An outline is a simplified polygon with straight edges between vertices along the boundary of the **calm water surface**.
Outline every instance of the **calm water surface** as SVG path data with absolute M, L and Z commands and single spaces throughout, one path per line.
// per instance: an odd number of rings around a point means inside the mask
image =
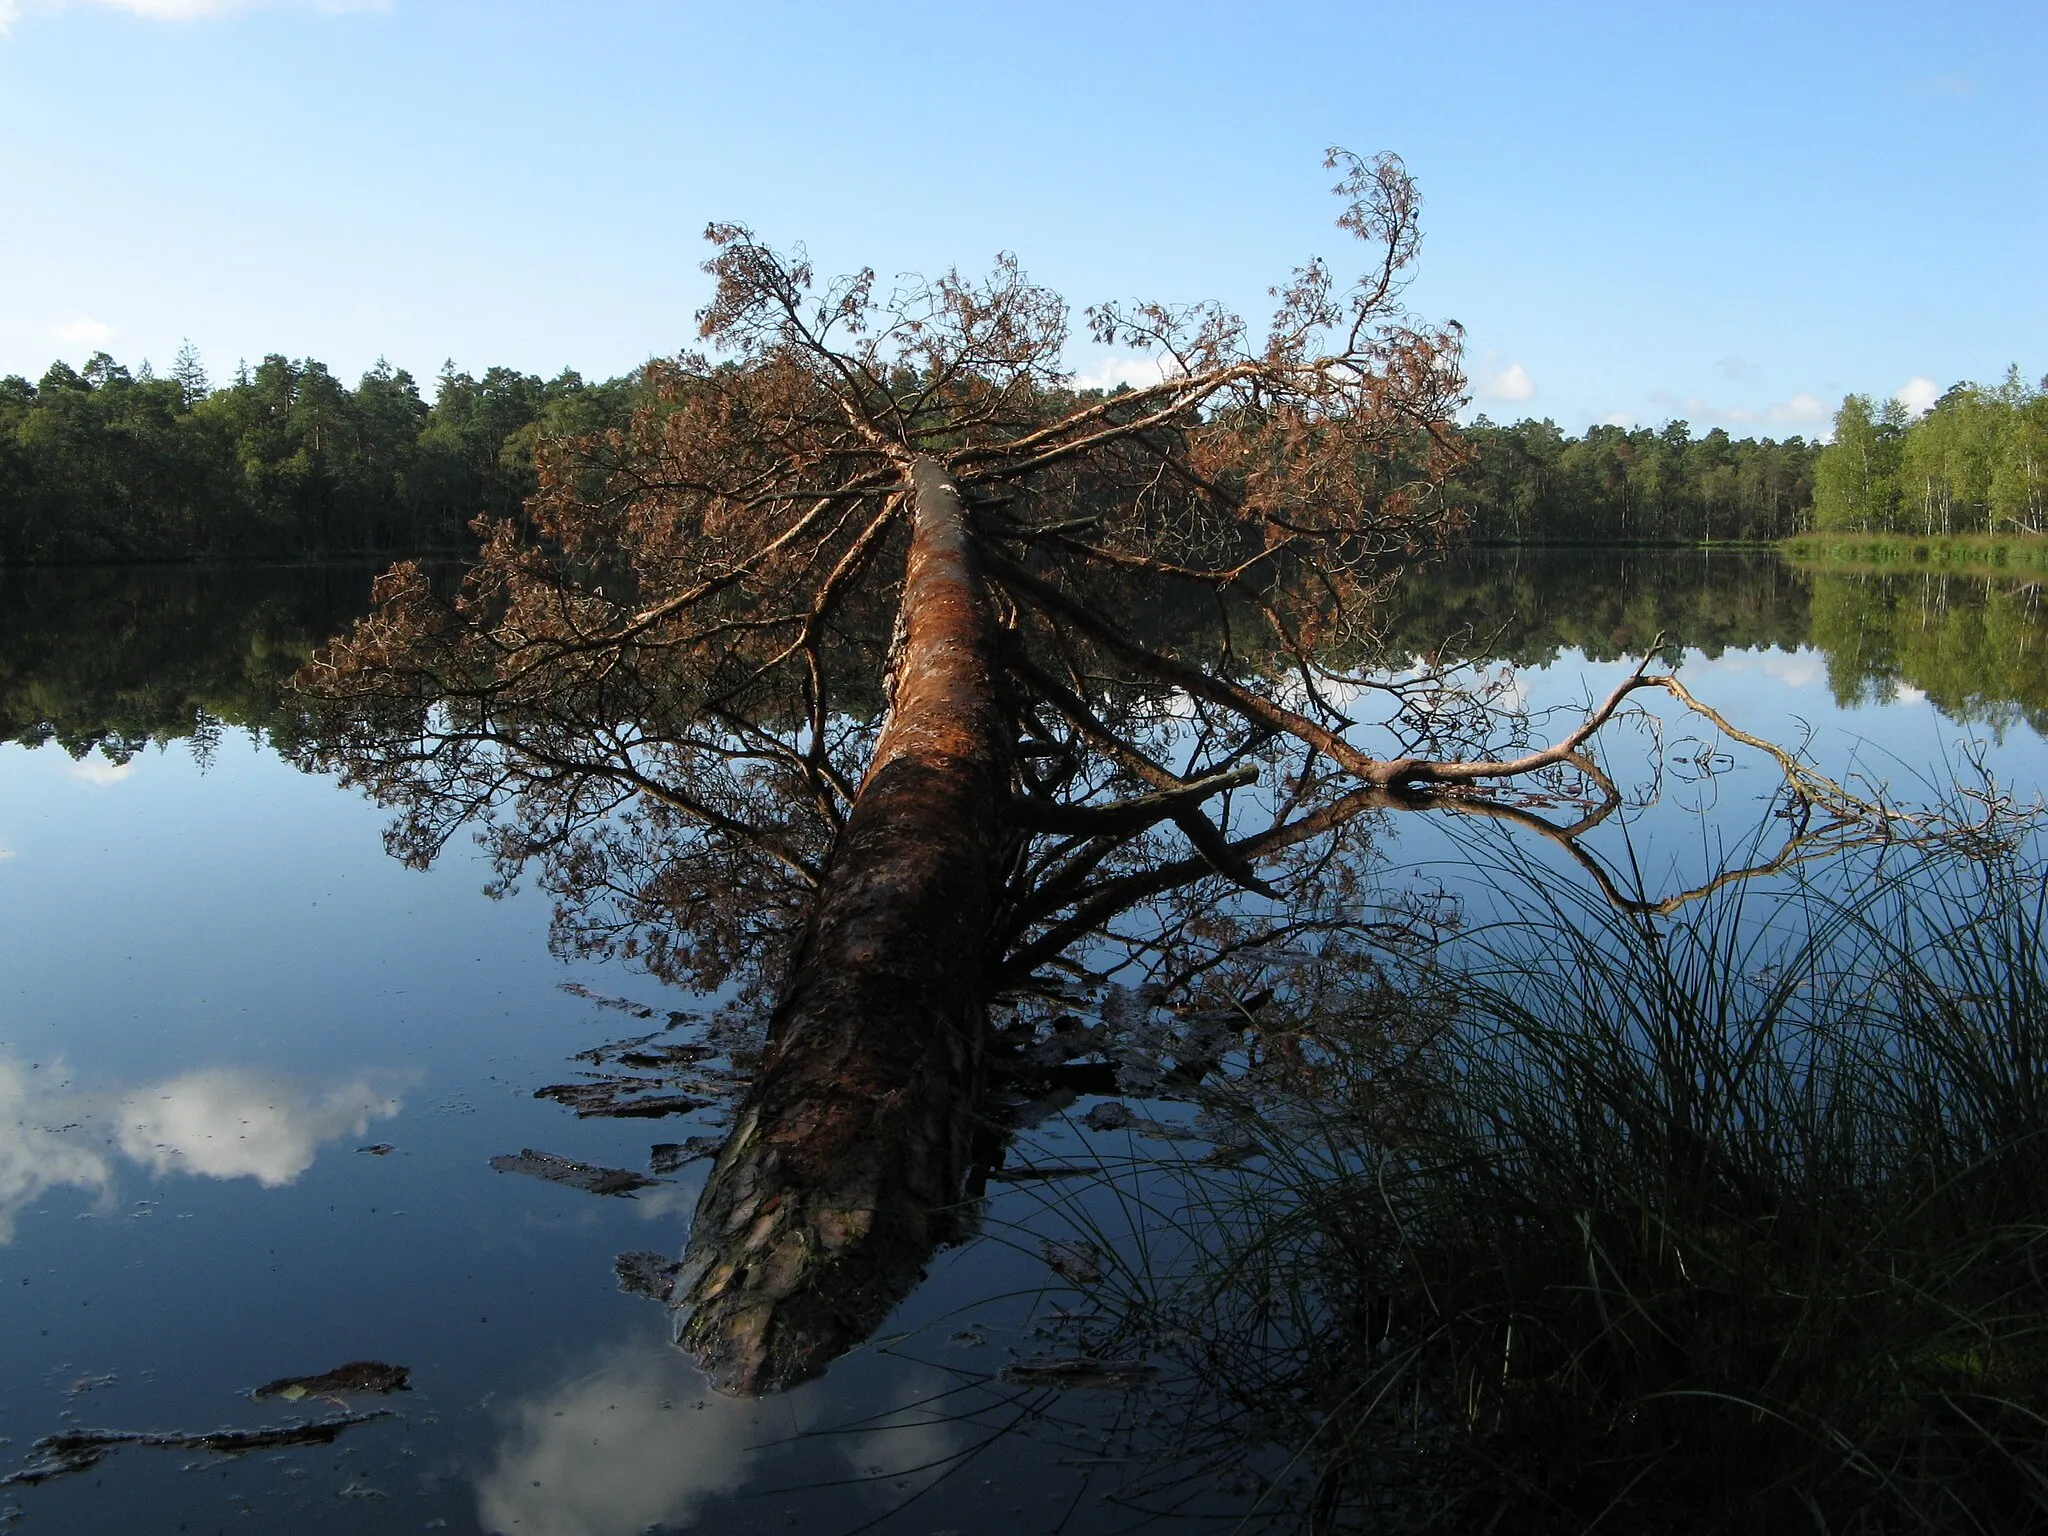
M 0 1033 L 0 1472 L 35 1462 L 32 1441 L 74 1427 L 200 1433 L 389 1408 L 325 1444 L 221 1456 L 198 1448 L 126 1446 L 76 1474 L 0 1489 L 0 1518 L 32 1531 L 480 1531 L 599 1536 L 692 1528 L 1024 1532 L 1170 1527 L 1254 1507 L 1241 1487 L 1118 1500 L 1158 1402 L 1140 1388 L 1057 1392 L 1004 1380 L 1005 1363 L 1043 1353 L 1071 1301 L 1040 1240 L 1066 1231 L 1068 1197 L 1030 1180 L 992 1184 L 978 1239 L 948 1250 L 879 1336 L 811 1385 L 753 1403 L 713 1394 L 670 1342 L 665 1310 L 619 1286 L 618 1254 L 680 1254 L 705 1163 L 650 1164 L 651 1148 L 717 1132 L 716 1110 L 657 1120 L 585 1118 L 535 1090 L 577 1080 L 580 1053 L 635 1037 L 685 1038 L 705 1005 L 621 964 L 551 957 L 548 900 L 529 889 L 487 898 L 488 864 L 463 845 L 420 874 L 384 854 L 380 809 L 292 766 L 271 742 L 277 681 L 366 597 L 367 572 L 0 574 Z M 1982 771 L 2031 797 L 2044 778 L 2048 691 L 2037 590 L 1949 579 L 1808 582 L 1768 559 L 1477 556 L 1416 578 L 1399 599 L 1396 654 L 1466 654 L 1516 670 L 1514 688 L 1535 710 L 1603 695 L 1656 633 L 1686 648 L 1681 676 L 1701 698 L 1761 737 L 1802 742 L 1827 773 L 1906 793 Z M 1774 773 L 1666 710 L 1664 736 L 1632 726 L 1609 746 L 1609 769 L 1640 801 L 1595 843 L 1649 900 L 1704 878 L 1768 827 Z M 1387 878 L 1488 902 L 1467 823 L 1415 814 L 1380 830 Z M 1085 1125 L 1086 1096 L 1031 1131 L 1011 1164 L 1150 1156 L 1166 1144 Z M 362 1359 L 409 1367 L 409 1393 L 251 1401 L 252 1387 Z M 654 1179 L 627 1197 L 591 1193 L 491 1166 L 525 1148 Z M 1111 1237 L 1146 1220 L 1111 1197 L 1073 1196 Z M 1528 838 L 1530 857 L 1577 878 L 1558 852 Z

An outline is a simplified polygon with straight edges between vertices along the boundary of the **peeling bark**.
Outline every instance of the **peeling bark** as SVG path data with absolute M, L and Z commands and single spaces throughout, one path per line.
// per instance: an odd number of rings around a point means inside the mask
M 988 940 L 1002 879 L 1014 730 L 998 698 L 996 636 L 958 494 L 940 464 L 922 457 L 912 462 L 914 529 L 901 608 L 903 641 L 888 720 L 836 847 L 770 1030 L 767 1054 L 701 1196 L 677 1289 L 678 1335 L 720 1390 L 742 1395 L 776 1389 L 810 1378 L 871 1331 L 921 1276 L 931 1253 L 959 1224 L 984 1058 Z

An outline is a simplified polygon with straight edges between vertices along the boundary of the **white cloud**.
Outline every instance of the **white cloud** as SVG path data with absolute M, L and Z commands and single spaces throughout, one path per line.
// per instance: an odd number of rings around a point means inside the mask
M 53 327 L 50 333 L 53 339 L 64 345 L 103 348 L 116 334 L 112 327 L 101 321 L 81 316 Z M 0 25 L 4 25 L 4 18 L 0 18 Z
M 1771 402 L 1760 407 L 1738 407 L 1718 408 L 1696 398 L 1686 401 L 1693 413 L 1709 419 L 1716 418 L 1740 425 L 1823 425 L 1832 419 L 1832 413 L 1822 400 L 1808 392 L 1799 392 L 1786 401 Z
M 187 21 L 220 15 L 238 7 L 233 0 L 85 0 L 85 3 L 97 3 L 111 9 L 123 10 L 135 15 L 158 20 Z
M 1951 73 L 1933 76 L 1917 83 L 1914 89 L 1916 95 L 1928 97 L 1970 98 L 1976 94 L 1976 84 L 1970 77 Z
M 112 762 L 96 751 L 91 755 L 72 762 L 65 767 L 67 775 L 91 784 L 103 786 L 118 783 L 131 776 L 135 768 L 135 759 L 119 763 Z
M 1833 414 L 1822 400 L 1809 392 L 1798 392 L 1789 401 L 1774 403 L 1766 407 L 1766 419 L 1779 424 L 1809 424 L 1824 423 L 1831 420 Z
M 1807 391 L 1797 392 L 1788 399 L 1755 406 L 1720 406 L 1699 395 L 1679 396 L 1675 391 L 1659 390 L 1652 393 L 1651 400 L 1674 418 L 1684 418 L 1696 428 L 1718 424 L 1729 427 L 1759 427 L 1825 428 L 1832 420 L 1833 411 L 1821 398 Z
M 1915 414 L 1922 414 L 1929 410 L 1940 397 L 1941 391 L 1932 379 L 1922 376 L 1914 376 L 1896 391 L 1894 398 Z
M 364 1081 L 354 1081 L 316 1095 L 288 1081 L 240 1069 L 206 1069 L 127 1095 L 114 1110 L 118 1142 L 124 1154 L 159 1173 L 180 1172 L 218 1178 L 252 1177 L 268 1188 L 289 1184 L 310 1167 L 321 1145 L 342 1136 L 365 1136 L 372 1120 L 393 1117 L 401 1107 L 400 1100 Z
M 1486 398 L 1504 401 L 1524 401 L 1536 394 L 1536 388 L 1523 365 L 1517 362 L 1491 372 L 1479 382 L 1478 393 Z
M 50 1111 L 61 1108 L 48 1096 L 35 1092 L 48 1073 L 0 1060 L 0 1245 L 12 1241 L 15 1217 L 48 1190 L 67 1186 L 88 1188 L 104 1196 L 112 1183 L 108 1164 L 96 1151 L 72 1138 L 73 1129 L 58 1129 L 63 1122 Z
M 1624 411 L 1614 411 L 1600 418 L 1600 424 L 1628 429 L 1635 425 L 1635 419 L 1631 413 Z
M 178 23 L 193 22 L 250 10 L 285 8 L 308 9 L 325 14 L 390 10 L 391 0 L 0 0 L 0 36 L 25 14 L 51 14 L 88 5 L 115 10 L 150 20 Z
M 1110 354 L 1098 362 L 1094 368 L 1076 372 L 1072 377 L 1072 387 L 1078 390 L 1112 390 L 1120 386 L 1141 389 L 1161 382 L 1178 371 L 1166 358 L 1147 354 Z

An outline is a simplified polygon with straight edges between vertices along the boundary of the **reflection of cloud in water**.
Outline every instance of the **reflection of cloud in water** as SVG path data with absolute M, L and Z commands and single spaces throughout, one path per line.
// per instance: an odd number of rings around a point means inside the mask
M 493 1536 L 637 1536 L 651 1528 L 691 1528 L 708 1501 L 736 1494 L 764 1474 L 781 1487 L 842 1483 L 850 1472 L 900 1501 L 910 1493 L 897 1482 L 916 1468 L 915 1487 L 943 1474 L 942 1464 L 958 1449 L 962 1431 L 923 1408 L 877 1417 L 873 1400 L 839 1403 L 832 1377 L 764 1400 L 734 1400 L 712 1391 L 685 1354 L 671 1346 L 647 1341 L 619 1347 L 592 1369 L 516 1406 L 494 1464 L 478 1483 L 480 1524 Z M 940 1384 L 930 1372 L 914 1367 L 890 1376 L 887 1390 L 900 1401 L 916 1402 L 936 1396 Z M 806 1431 L 850 1420 L 864 1424 L 861 1433 L 805 1438 Z M 839 1489 L 839 1496 L 862 1501 L 858 1486 Z M 770 1472 L 763 1463 L 786 1461 Z
M 592 1371 L 520 1406 L 494 1465 L 479 1481 L 479 1517 L 485 1531 L 513 1536 L 633 1536 L 659 1523 L 686 1527 L 707 1498 L 737 1491 L 745 1482 L 760 1442 L 777 1437 L 764 1423 L 763 1404 L 730 1400 L 710 1391 L 680 1350 L 644 1344 L 620 1349 Z M 784 1433 L 789 1429 L 793 1401 L 785 1398 L 776 1417 Z
M 1696 681 L 1702 675 L 1760 673 L 1792 688 L 1803 688 L 1827 679 L 1826 656 L 1821 652 L 1804 646 L 1790 652 L 1773 647 L 1762 650 L 1724 653 L 1718 658 L 1708 658 L 1696 650 L 1686 653 L 1683 670 L 1689 681 Z
M 132 775 L 135 769 L 134 759 L 118 764 L 95 752 L 87 757 L 73 761 L 65 769 L 69 776 L 96 785 L 109 785 L 123 781 Z
M 291 1183 L 311 1165 L 321 1144 L 345 1135 L 364 1136 L 372 1120 L 393 1117 L 401 1107 L 398 1099 L 360 1079 L 317 1094 L 281 1079 L 240 1069 L 209 1069 L 189 1073 L 158 1086 L 136 1090 L 122 1099 L 115 1113 L 120 1148 L 127 1156 L 159 1173 L 184 1172 L 218 1178 L 253 1177 L 269 1188 Z
M 686 1220 L 694 1212 L 701 1190 L 703 1175 L 701 1171 L 688 1171 L 674 1181 L 639 1190 L 634 1193 L 634 1212 L 642 1221 L 672 1223 L 681 1218 Z
M 113 1165 L 95 1146 L 104 1141 L 156 1174 L 176 1172 L 223 1179 L 250 1176 L 269 1188 L 291 1183 L 312 1164 L 322 1144 L 346 1135 L 363 1136 L 371 1122 L 398 1114 L 402 1104 L 389 1085 L 364 1077 L 324 1090 L 244 1069 L 209 1069 L 190 1072 L 156 1085 L 103 1094 L 65 1094 L 44 1085 L 63 1080 L 62 1070 L 47 1062 L 40 1070 L 0 1058 L 0 1243 L 11 1242 L 15 1218 L 48 1191 L 62 1187 L 82 1188 L 104 1197 L 113 1185 Z
M 32 1094 L 31 1077 L 38 1077 L 15 1063 L 0 1060 L 0 1243 L 12 1241 L 14 1217 L 47 1190 L 64 1186 L 84 1187 L 104 1194 L 111 1180 L 106 1162 L 97 1152 L 73 1141 L 50 1125 L 47 1096 Z

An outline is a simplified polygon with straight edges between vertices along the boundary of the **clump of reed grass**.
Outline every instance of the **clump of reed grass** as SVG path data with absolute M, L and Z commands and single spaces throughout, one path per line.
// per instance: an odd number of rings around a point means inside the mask
M 1244 1170 L 1189 1170 L 1172 1271 L 1129 1300 L 1149 1336 L 1182 1353 L 1201 1388 L 1183 1413 L 1173 1467 L 1219 1466 L 1252 1442 L 1285 1447 L 1306 1492 L 1271 1492 L 1316 1529 L 1503 1531 L 2016 1531 L 2048 1527 L 2048 891 L 2041 863 L 2011 852 L 1981 859 L 1869 857 L 1789 885 L 1735 887 L 1670 916 L 1625 913 L 1503 856 L 1494 870 L 1519 917 L 1468 933 L 1436 960 L 1300 1003 L 1314 1021 L 1289 1052 L 1295 1072 L 1237 1081 L 1214 1096 L 1267 1151 Z

